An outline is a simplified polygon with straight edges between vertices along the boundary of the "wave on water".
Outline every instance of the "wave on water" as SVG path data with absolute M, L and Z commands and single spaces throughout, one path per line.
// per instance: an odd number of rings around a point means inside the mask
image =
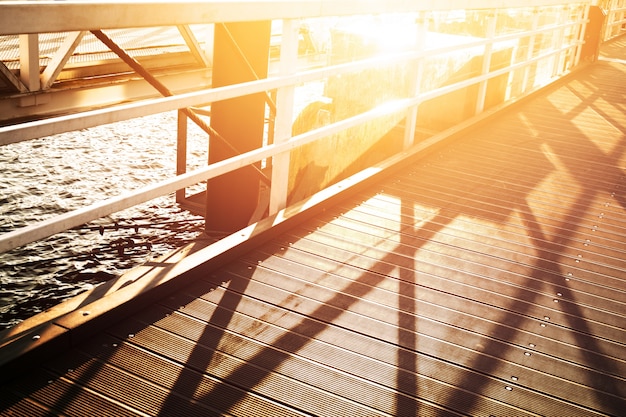
M 0 233 L 5 233 L 28 225 L 173 176 L 176 169 L 176 111 L 13 144 L 0 146 Z M 0 329 L 10 327 L 31 316 L 114 277 L 134 267 L 196 239 L 203 229 L 203 219 L 180 209 L 171 194 L 37 242 L 0 254 Z M 190 124 L 188 132 L 188 170 L 206 164 L 208 144 L 206 134 Z

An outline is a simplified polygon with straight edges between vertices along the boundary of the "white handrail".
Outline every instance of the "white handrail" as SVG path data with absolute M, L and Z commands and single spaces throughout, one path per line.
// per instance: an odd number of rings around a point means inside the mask
M 216 88 L 207 89 L 139 102 L 123 104 L 113 107 L 94 110 L 47 119 L 0 127 L 0 146 L 69 131 L 84 129 L 108 123 L 118 122 L 148 115 L 197 106 L 200 103 L 209 103 L 251 94 L 273 90 L 290 85 L 300 84 L 320 79 L 359 71 L 374 67 L 379 64 L 392 64 L 410 60 L 446 54 L 461 49 L 467 49 L 484 46 L 490 43 L 498 43 L 572 27 L 582 22 L 571 22 L 563 24 L 556 24 L 533 30 L 517 33 L 499 36 L 492 39 L 482 39 L 445 47 L 376 57 L 349 63 L 314 69 L 285 76 L 275 77 Z
M 158 197 L 240 168 L 290 151 L 301 146 L 386 115 L 403 112 L 423 102 L 478 83 L 518 70 L 554 56 L 558 58 L 563 52 L 571 51 L 573 56 L 578 57 L 582 41 L 582 29 L 577 40 L 528 59 L 448 86 L 418 93 L 413 97 L 398 100 L 341 121 L 294 137 L 284 142 L 272 144 L 205 167 L 120 196 L 96 203 L 88 207 L 60 215 L 33 225 L 0 235 L 0 253 L 9 250 Z M 586 24 L 586 13 L 573 21 L 495 37 L 491 39 L 483 39 L 437 49 L 414 51 L 337 65 L 230 86 L 211 89 L 138 103 L 132 103 L 112 108 L 0 128 L 0 144 L 9 143 L 62 131 L 79 129 L 99 124 L 128 119 L 152 113 L 158 113 L 227 99 L 243 95 L 277 89 L 375 67 L 382 64 L 416 61 L 462 49 L 471 48 L 528 38 L 544 33 L 554 33 Z M 579 4 L 589 8 L 589 3 L 565 1 L 557 4 Z M 459 3 L 450 1 L 446 5 Z
M 606 11 L 607 12 L 604 34 L 604 40 L 607 41 L 623 34 L 626 33 L 626 2 L 622 1 L 618 6 L 619 1 L 612 1 L 609 7 Z

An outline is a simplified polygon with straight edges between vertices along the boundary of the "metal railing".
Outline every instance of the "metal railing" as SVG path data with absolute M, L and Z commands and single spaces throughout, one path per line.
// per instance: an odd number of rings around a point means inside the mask
M 137 102 L 71 115 L 0 127 L 0 145 L 152 114 L 197 106 L 255 93 L 276 92 L 276 111 L 272 140 L 259 148 L 140 189 L 0 235 L 0 253 L 153 199 L 262 161 L 272 160 L 269 214 L 276 213 L 287 206 L 293 165 L 290 157 L 294 152 L 332 137 L 345 141 L 350 139 L 344 133 L 369 123 L 404 127 L 403 141 L 397 152 L 408 149 L 430 132 L 447 128 L 454 122 L 537 90 L 576 67 L 581 60 L 582 47 L 591 1 L 559 0 L 511 0 L 505 9 L 495 9 L 503 2 L 486 0 L 460 0 L 412 2 L 403 1 L 365 2 L 359 0 L 239 2 L 137 3 L 130 5 L 114 2 L 6 2 L 0 15 L 0 35 L 136 27 L 199 24 L 265 19 L 282 21 L 281 47 L 277 73 L 265 79 L 156 99 Z M 396 51 L 384 46 L 380 52 L 338 62 L 328 59 L 328 65 L 305 71 L 297 71 L 299 28 L 303 21 L 322 25 L 331 21 L 333 28 L 358 37 L 359 30 L 351 34 L 350 29 L 360 19 L 366 20 L 369 34 L 376 33 L 371 21 L 380 22 L 387 30 L 400 17 L 405 26 L 396 39 L 386 37 L 385 41 L 406 47 Z M 383 100 L 372 97 L 371 92 L 354 91 L 354 100 L 370 104 L 362 111 L 336 114 L 320 126 L 313 125 L 294 135 L 294 91 L 312 81 L 335 86 L 337 95 L 345 91 L 333 84 L 342 76 L 342 83 L 361 83 L 359 76 L 372 72 L 391 71 L 397 76 L 374 80 L 374 84 L 385 83 L 384 89 L 395 93 Z M 441 105 L 450 105 L 459 95 L 466 97 L 465 108 L 471 107 L 470 114 L 459 114 L 455 120 L 435 121 L 428 117 Z M 439 69 L 444 67 L 456 69 L 452 74 Z M 107 13 L 98 13 L 97 8 L 106 8 Z
M 605 27 L 603 35 L 603 39 L 607 41 L 625 33 L 626 33 L 626 0 L 608 0 L 603 2 L 602 6 L 605 11 L 606 15 Z

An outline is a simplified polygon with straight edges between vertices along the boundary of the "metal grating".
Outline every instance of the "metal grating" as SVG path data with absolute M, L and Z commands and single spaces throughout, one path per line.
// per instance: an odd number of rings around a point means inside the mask
M 144 28 L 122 29 L 106 31 L 109 35 L 134 57 L 158 56 L 167 53 L 186 52 L 190 51 L 176 27 L 157 27 L 155 28 Z M 73 65 L 91 63 L 95 64 L 107 60 L 118 60 L 117 55 L 110 51 L 91 33 L 87 33 L 70 58 L 68 64 Z M 0 36 L 0 60 L 11 70 L 19 70 L 19 36 L 15 35 Z M 40 66 L 45 67 L 65 40 L 67 33 L 46 33 L 39 34 L 40 56 Z M 211 25 L 193 25 L 192 29 L 198 38 L 199 43 L 204 45 L 209 36 Z

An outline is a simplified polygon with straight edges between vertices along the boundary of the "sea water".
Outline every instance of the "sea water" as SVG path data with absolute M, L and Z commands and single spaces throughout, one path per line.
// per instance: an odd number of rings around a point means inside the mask
M 174 176 L 176 171 L 176 111 L 62 134 L 0 146 L 0 233 L 5 233 L 66 212 L 152 184 L 160 180 Z M 178 208 L 173 195 L 168 195 L 37 242 L 0 254 L 0 329 L 12 326 L 18 322 L 153 258 L 166 253 L 197 238 L 203 229 L 202 219 Z M 208 139 L 206 134 L 190 123 L 188 135 L 188 170 L 205 165 L 207 160 Z M 192 192 L 200 192 L 204 185 L 198 185 Z

